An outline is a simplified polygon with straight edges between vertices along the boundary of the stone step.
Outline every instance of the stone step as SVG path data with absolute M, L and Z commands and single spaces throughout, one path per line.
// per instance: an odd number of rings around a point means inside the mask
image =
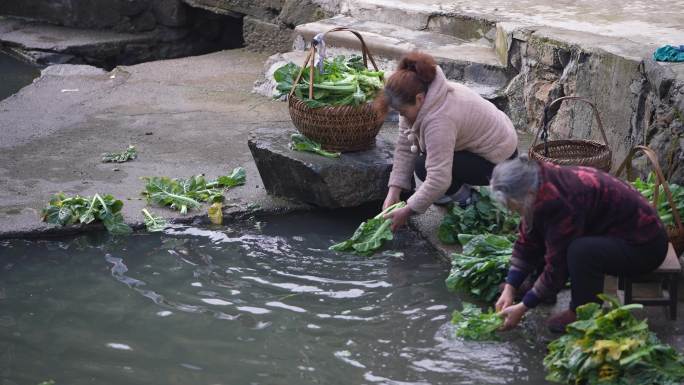
M 509 82 L 510 74 L 506 67 L 499 60 L 492 45 L 481 40 L 471 41 L 435 32 L 418 31 L 396 25 L 371 21 L 366 21 L 346 16 L 337 16 L 332 18 L 301 25 L 295 28 L 296 36 L 294 46 L 295 50 L 305 50 L 315 35 L 335 27 L 348 27 L 361 33 L 371 53 L 382 62 L 395 62 L 403 55 L 414 50 L 424 51 L 435 57 L 449 79 L 468 84 L 478 84 L 499 89 Z M 326 46 L 351 50 L 360 53 L 360 43 L 354 35 L 346 32 L 338 32 L 326 36 Z
M 125 54 L 125 50 L 150 44 L 158 39 L 153 32 L 131 34 L 108 31 L 86 30 L 59 26 L 21 19 L 0 17 L 0 44 L 32 61 L 42 64 L 64 63 L 69 61 L 74 55 L 89 57 L 103 58 Z
M 496 30 L 496 21 L 485 18 L 481 15 L 472 13 L 452 2 L 448 2 L 404 0 L 348 0 L 344 10 L 346 14 L 359 20 L 372 21 L 403 26 L 408 29 L 424 31 L 436 32 L 469 40 L 483 39 L 491 43 L 494 42 Z

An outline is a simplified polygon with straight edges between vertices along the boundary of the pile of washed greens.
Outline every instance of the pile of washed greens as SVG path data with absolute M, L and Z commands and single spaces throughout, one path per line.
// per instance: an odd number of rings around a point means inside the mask
M 657 211 L 662 221 L 668 226 L 673 226 L 674 222 L 672 210 L 662 186 L 660 185 L 657 206 Z M 655 173 L 651 172 L 645 181 L 637 178 L 632 184 L 649 202 L 653 202 L 653 197 L 655 190 L 655 184 L 656 178 Z M 671 191 L 674 203 L 677 208 L 680 218 L 684 217 L 684 187 L 670 182 L 668 185 L 670 191 Z
M 514 237 L 520 220 L 518 215 L 509 212 L 498 203 L 492 196 L 488 187 L 475 187 L 473 190 L 473 203 L 462 209 L 458 204 L 452 204 L 449 208 L 440 225 L 438 231 L 438 237 L 444 244 L 456 244 L 458 241 L 458 234 L 479 234 L 486 233 L 508 235 Z
M 452 258 L 452 267 L 450 273 L 445 282 L 448 289 L 452 291 L 459 291 L 467 293 L 478 299 L 490 302 L 495 299 L 499 291 L 499 284 L 503 282 L 506 276 L 509 266 L 513 248 L 513 243 L 508 236 L 489 234 L 470 235 L 466 234 L 459 234 L 458 239 L 464 245 L 461 253 L 453 253 Z
M 577 321 L 568 325 L 566 334 L 549 344 L 549 351 L 543 362 L 548 372 L 547 379 L 555 382 L 573 384 L 594 384 L 617 385 L 638 384 L 661 385 L 677 385 L 684 382 L 684 357 L 669 346 L 661 343 L 649 329 L 646 320 L 638 321 L 631 311 L 643 307 L 637 304 L 621 306 L 616 299 L 602 295 L 601 299 L 608 303 L 608 309 L 602 309 L 599 304 L 590 303 L 577 308 Z
M 383 71 L 369 71 L 364 65 L 361 57 L 357 55 L 346 57 L 342 55 L 329 59 L 324 59 L 322 69 L 315 68 L 313 76 L 313 98 L 309 98 L 309 91 L 310 67 L 305 68 L 298 85 L 294 86 L 295 81 L 302 68 L 294 63 L 289 63 L 277 69 L 274 73 L 274 78 L 277 83 L 276 89 L 279 93 L 276 97 L 281 97 L 290 93 L 295 86 L 294 95 L 312 108 L 349 105 L 355 106 L 363 104 L 373 100 L 379 91 L 383 89 Z

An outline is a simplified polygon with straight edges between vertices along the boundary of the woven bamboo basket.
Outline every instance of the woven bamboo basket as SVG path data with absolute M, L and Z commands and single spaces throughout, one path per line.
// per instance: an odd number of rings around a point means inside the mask
M 597 109 L 593 103 L 581 97 L 569 96 L 558 98 L 545 107 L 542 124 L 529 151 L 530 158 L 553 163 L 564 166 L 590 166 L 604 171 L 609 172 L 611 167 L 612 153 L 609 147 L 606 135 Z M 550 117 L 549 111 L 552 106 L 564 100 L 577 100 L 589 104 L 592 108 L 596 120 L 604 143 L 592 140 L 576 139 L 548 140 Z M 537 144 L 539 137 L 543 140 L 543 143 Z
M 313 40 L 307 57 L 288 97 L 289 111 L 293 123 L 299 132 L 311 139 L 320 143 L 325 150 L 343 152 L 367 150 L 375 145 L 375 139 L 383 123 L 382 117 L 376 112 L 371 103 L 357 106 L 335 106 L 312 108 L 294 95 L 295 88 L 299 83 L 305 68 L 310 64 L 309 81 L 309 98 L 313 98 L 313 77 L 315 65 L 316 41 Z M 364 65 L 368 68 L 368 59 L 372 64 L 375 71 L 379 70 L 361 34 L 356 31 L 342 27 L 336 27 L 324 33 L 323 37 L 330 33 L 346 31 L 355 35 L 360 42 Z
M 654 186 L 653 202 L 653 206 L 657 208 L 660 189 L 659 187 L 662 185 L 673 215 L 674 225 L 667 227 L 668 237 L 678 255 L 684 253 L 684 227 L 670 190 L 668 182 L 663 173 L 655 153 L 651 148 L 644 146 L 635 146 L 629 153 L 616 172 L 616 176 L 620 176 L 625 169 L 628 180 L 633 180 L 632 161 L 635 154 L 639 152 L 643 152 L 649 160 L 656 174 L 656 182 Z

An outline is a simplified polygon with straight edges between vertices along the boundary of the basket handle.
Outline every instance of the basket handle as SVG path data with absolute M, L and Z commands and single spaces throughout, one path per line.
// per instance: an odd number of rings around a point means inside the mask
M 590 101 L 584 98 L 575 96 L 566 96 L 555 99 L 544 107 L 542 123 L 535 137 L 532 147 L 536 145 L 540 135 L 544 143 L 544 156 L 548 156 L 548 137 L 550 118 L 550 108 L 556 104 L 561 102 L 564 100 L 576 100 L 581 101 L 590 105 L 598 125 L 605 145 L 608 146 L 607 136 L 606 136 L 602 122 L 598 111 L 595 105 Z
M 656 174 L 656 181 L 654 186 L 653 205 L 657 209 L 658 205 L 659 189 L 660 185 L 662 185 L 672 212 L 675 224 L 680 231 L 680 232 L 684 232 L 684 228 L 677 207 L 674 202 L 667 180 L 664 176 L 655 153 L 652 149 L 646 146 L 638 145 L 631 150 L 616 172 L 616 176 L 619 177 L 624 169 L 627 175 L 628 180 L 632 180 L 632 161 L 635 154 L 640 151 L 646 155 L 653 167 Z
M 313 82 L 315 66 L 315 58 L 317 42 L 312 39 L 311 46 L 305 60 L 289 94 L 288 97 L 291 97 L 300 81 L 304 71 L 308 64 L 310 66 L 309 81 L 309 98 L 313 100 Z M 369 59 L 375 71 L 378 71 L 378 67 L 361 34 L 354 30 L 344 27 L 336 27 L 326 31 L 323 35 L 324 38 L 327 34 L 335 32 L 347 31 L 355 35 L 361 43 L 361 48 L 364 66 L 368 69 L 368 61 Z

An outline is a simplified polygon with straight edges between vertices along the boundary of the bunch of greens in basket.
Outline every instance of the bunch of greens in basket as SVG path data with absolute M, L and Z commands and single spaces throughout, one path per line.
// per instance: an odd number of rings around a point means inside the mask
M 493 199 L 489 188 L 485 187 L 474 188 L 473 195 L 473 199 L 475 203 L 469 205 L 465 208 L 461 208 L 458 204 L 451 205 L 447 213 L 444 217 L 438 229 L 438 237 L 441 242 L 448 244 L 454 244 L 458 242 L 457 234 L 479 234 L 483 233 L 502 234 L 515 234 L 519 223 L 519 216 L 509 212 Z
M 625 384 L 676 385 L 684 382 L 684 357 L 669 346 L 661 343 L 654 333 L 650 332 L 646 320 L 638 321 L 630 311 L 643 306 L 636 304 L 621 306 L 616 299 L 601 295 L 601 299 L 608 303 L 608 309 L 602 309 L 600 305 L 592 303 L 581 306 L 577 309 L 577 321 L 568 325 L 566 334 L 549 344 L 548 353 L 544 360 L 544 365 L 548 372 L 547 379 L 555 382 L 573 384 L 595 384 L 620 385 Z
M 455 332 L 456 336 L 461 337 L 467 340 L 475 340 L 479 341 L 490 340 L 497 340 L 496 331 L 500 329 L 503 324 L 503 317 L 490 309 L 484 314 L 479 307 L 470 303 L 464 302 L 462 311 L 454 311 L 452 317 L 452 322 L 455 326 Z
M 131 228 L 125 224 L 121 211 L 123 206 L 123 202 L 114 198 L 113 196 L 96 194 L 92 197 L 77 196 L 69 197 L 62 193 L 58 193 L 51 198 L 48 204 L 42 211 L 42 220 L 48 223 L 62 226 L 80 223 L 87 224 L 97 221 L 101 221 L 109 232 L 116 235 L 127 234 L 131 232 Z
M 354 55 L 347 58 L 342 55 L 333 58 L 324 60 L 322 73 L 316 68 L 314 69 L 313 92 L 313 98 L 309 98 L 309 91 L 310 67 L 305 68 L 299 83 L 295 88 L 294 95 L 305 102 L 309 107 L 314 108 L 327 106 L 360 105 L 373 100 L 378 92 L 383 89 L 383 72 L 367 70 L 363 64 L 360 56 Z M 302 67 L 293 63 L 289 63 L 274 71 L 274 78 L 277 83 L 276 90 L 280 93 L 275 97 L 280 97 L 289 94 Z
M 336 158 L 340 157 L 340 152 L 330 152 L 323 150 L 321 144 L 314 141 L 301 134 L 296 133 L 291 135 L 291 142 L 289 146 L 291 150 L 299 151 L 312 152 L 328 158 Z
M 399 202 L 389 207 L 374 217 L 364 222 L 359 226 L 350 239 L 332 246 L 328 249 L 341 252 L 348 251 L 353 252 L 359 255 L 370 256 L 381 247 L 384 241 L 393 239 L 393 234 L 391 230 L 391 219 L 387 219 L 383 218 L 384 215 L 396 209 L 407 206 L 405 202 Z
M 448 289 L 452 291 L 462 291 L 468 293 L 476 298 L 490 302 L 494 300 L 498 292 L 499 283 L 503 282 L 508 270 L 514 243 L 506 236 L 487 234 L 474 235 L 458 234 L 459 243 L 464 245 L 461 253 L 453 253 L 452 258 L 452 267 L 450 273 L 445 282 Z
M 127 161 L 132 160 L 137 158 L 137 151 L 134 145 L 129 145 L 125 151 L 116 153 L 102 153 L 102 162 L 109 162 L 122 163 Z
M 215 180 L 211 181 L 207 181 L 203 175 L 198 175 L 188 178 L 149 177 L 143 178 L 146 182 L 145 189 L 142 194 L 146 196 L 149 201 L 162 206 L 169 206 L 173 209 L 179 210 L 181 214 L 186 214 L 188 209 L 199 208 L 202 202 L 222 202 L 224 198 L 223 193 L 225 189 L 244 184 L 246 180 L 245 171 L 239 166 L 229 175 L 219 177 Z
M 659 186 L 659 191 L 657 208 L 658 214 L 664 223 L 668 226 L 674 226 L 673 214 L 663 187 Z M 651 172 L 645 181 L 638 179 L 631 183 L 649 202 L 653 202 L 653 196 L 655 188 L 655 184 L 656 178 L 655 173 Z M 671 192 L 674 203 L 677 208 L 680 217 L 684 217 L 684 187 L 673 183 L 669 183 L 668 186 Z

